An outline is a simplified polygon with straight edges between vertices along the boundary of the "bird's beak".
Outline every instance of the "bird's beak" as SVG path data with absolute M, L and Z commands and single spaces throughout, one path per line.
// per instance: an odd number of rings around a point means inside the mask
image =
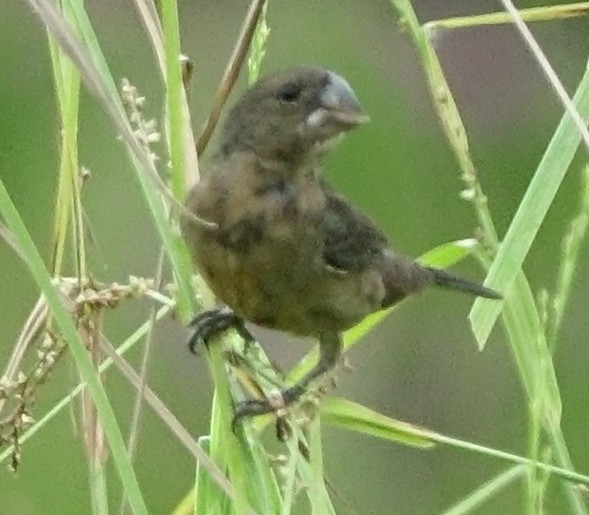
M 329 71 L 329 81 L 325 87 L 321 96 L 321 105 L 328 111 L 331 118 L 339 123 L 346 128 L 350 128 L 368 122 L 369 118 L 364 112 L 354 92 L 345 79 L 334 73 Z
M 352 89 L 344 78 L 332 72 L 329 72 L 329 79 L 320 96 L 320 105 L 307 117 L 307 126 L 320 138 L 330 138 L 369 121 L 369 117 L 365 113 Z

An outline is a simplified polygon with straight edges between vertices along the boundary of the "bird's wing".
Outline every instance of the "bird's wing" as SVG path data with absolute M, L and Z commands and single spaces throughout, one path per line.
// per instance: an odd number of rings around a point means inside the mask
M 327 265 L 339 271 L 346 272 L 360 272 L 373 265 L 375 261 L 389 245 L 387 239 L 370 218 L 356 209 L 344 198 L 334 191 L 328 184 L 324 183 L 323 187 L 327 204 L 323 223 L 324 245 L 323 256 Z

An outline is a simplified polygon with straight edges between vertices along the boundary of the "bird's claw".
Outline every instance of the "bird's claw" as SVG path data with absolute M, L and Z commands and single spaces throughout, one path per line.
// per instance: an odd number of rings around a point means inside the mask
M 240 402 L 235 406 L 234 415 L 232 422 L 232 429 L 234 433 L 243 418 L 257 416 L 269 413 L 276 413 L 279 421 L 284 419 L 285 408 L 300 398 L 305 391 L 302 387 L 296 385 L 283 391 L 272 398 L 250 399 Z
M 212 338 L 231 328 L 235 328 L 246 343 L 253 341 L 253 337 L 245 327 L 243 320 L 228 307 L 204 311 L 195 316 L 189 324 L 194 331 L 187 344 L 192 353 L 196 353 L 196 348 L 202 344 L 207 346 Z M 295 385 L 267 398 L 257 399 L 248 399 L 238 403 L 235 407 L 233 420 L 231 425 L 233 432 L 236 432 L 239 423 L 246 417 L 257 416 L 269 413 L 277 413 L 277 434 L 284 435 L 279 438 L 283 441 L 288 431 L 284 418 L 285 408 L 300 398 L 305 391 L 304 387 L 300 385 Z
M 225 308 L 214 309 L 201 312 L 192 319 L 189 325 L 194 331 L 188 342 L 188 346 L 191 352 L 195 353 L 198 346 L 203 345 L 208 346 L 211 339 L 223 332 L 231 328 L 235 328 L 246 341 L 250 341 L 254 339 L 245 326 L 243 320 L 239 317 L 230 309 L 225 307 Z

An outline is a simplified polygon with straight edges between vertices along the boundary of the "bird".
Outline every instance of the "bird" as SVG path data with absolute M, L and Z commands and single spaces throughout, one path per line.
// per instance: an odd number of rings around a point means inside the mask
M 429 286 L 437 286 L 491 299 L 503 298 L 496 291 L 446 271 L 423 265 L 393 250 L 386 236 L 369 216 L 358 209 L 327 182 L 322 169 L 322 162 L 329 149 L 345 134 L 369 120 L 349 83 L 336 72 L 317 66 L 301 66 L 278 72 L 260 79 L 237 100 L 226 116 L 220 133 L 218 147 L 198 182 L 189 190 L 185 202 L 187 212 L 180 216 L 181 231 L 196 269 L 224 306 L 199 313 L 190 324 L 194 331 L 188 346 L 194 351 L 201 342 L 207 344 L 221 332 L 233 326 L 246 338 L 251 337 L 243 323 L 248 322 L 264 327 L 318 340 L 319 356 L 317 363 L 299 382 L 281 391 L 280 406 L 287 406 L 297 401 L 314 381 L 322 377 L 335 367 L 342 353 L 342 333 L 372 313 L 389 307 Z M 241 401 L 235 408 L 234 420 L 276 411 L 276 402 L 262 397 Z M 197 222 L 196 217 L 212 222 L 209 226 Z

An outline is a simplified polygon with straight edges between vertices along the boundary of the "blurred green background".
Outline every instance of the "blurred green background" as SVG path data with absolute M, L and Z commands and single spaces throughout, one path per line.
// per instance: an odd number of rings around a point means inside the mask
M 470 204 L 458 198 L 462 185 L 455 162 L 436 119 L 417 57 L 386 0 L 305 0 L 294 2 L 271 0 L 267 19 L 272 30 L 262 73 L 302 63 L 320 64 L 338 71 L 348 79 L 373 121 L 351 135 L 329 156 L 328 167 L 331 181 L 378 221 L 398 249 L 414 257 L 443 242 L 473 236 L 476 224 Z M 526 452 L 527 410 L 503 332 L 498 327 L 484 353 L 478 352 L 466 318 L 472 300 L 452 293 L 430 291 L 403 304 L 385 323 L 349 356 L 355 370 L 341 375 L 336 393 L 365 404 L 384 413 L 450 435 L 521 454 Z M 559 104 L 512 26 L 467 29 L 440 34 L 437 43 L 440 58 L 469 133 L 472 149 L 499 233 L 503 235 L 562 112 Z M 42 25 L 24 2 L 3 5 L 0 17 L 0 175 L 48 262 L 57 174 L 58 125 L 46 35 Z M 330 480 L 342 498 L 358 513 L 437 514 L 507 466 L 501 462 L 450 449 L 418 450 L 325 427 L 326 462 Z M 96 241 L 90 250 L 93 273 L 102 281 L 126 281 L 129 275 L 153 276 L 159 244 L 125 152 L 110 123 L 92 97 L 83 92 L 80 131 L 81 163 L 93 173 L 83 192 Z M 88 513 L 90 509 L 83 442 L 66 411 L 23 446 L 23 464 L 17 478 L 3 467 L 0 473 L 0 514 Z M 564 404 L 563 426 L 573 460 L 579 471 L 589 473 L 587 434 L 589 390 L 589 321 L 586 304 L 589 279 L 589 261 L 583 256 L 555 360 Z M 184 52 L 195 61 L 191 104 L 197 134 L 249 2 L 192 0 L 180 2 Z M 212 387 L 204 361 L 190 356 L 183 342 L 187 334 L 178 321 L 168 320 L 157 330 L 149 374 L 150 384 L 179 419 L 197 436 L 207 432 Z M 161 118 L 162 86 L 152 52 L 131 2 L 104 0 L 87 2 L 91 17 L 115 78 L 127 77 L 147 98 L 149 115 Z M 139 477 L 152 514 L 168 513 L 193 484 L 194 463 L 158 419 L 145 408 L 137 463 Z M 535 291 L 554 284 L 563 232 L 577 205 L 582 158 L 575 161 L 527 261 L 525 270 Z M 0 304 L 0 363 L 5 363 L 23 322 L 38 296 L 33 281 L 12 251 L 0 244 L 1 289 Z M 534 24 L 534 32 L 570 92 L 574 89 L 589 56 L 589 18 Z M 488 0 L 414 0 L 421 21 L 497 10 L 500 3 Z M 149 305 L 144 301 L 128 301 L 105 317 L 107 334 L 114 343 L 120 342 L 145 318 Z M 74 368 L 63 362 L 41 392 L 33 414 L 39 417 L 74 384 Z M 128 428 L 133 392 L 115 370 L 107 375 L 108 387 L 123 428 Z M 479 513 L 520 513 L 521 488 L 512 487 L 486 505 Z M 271 342 L 266 346 L 280 364 L 293 364 L 309 346 Z M 566 505 L 557 481 L 551 483 L 546 513 L 566 513 Z M 482 273 L 472 261 L 459 266 L 460 273 L 481 278 Z M 113 512 L 118 505 L 119 487 L 112 469 Z M 335 501 L 341 513 L 353 513 L 339 501 Z M 139 349 L 128 358 L 137 365 Z M 521 0 L 519 7 L 538 5 Z

